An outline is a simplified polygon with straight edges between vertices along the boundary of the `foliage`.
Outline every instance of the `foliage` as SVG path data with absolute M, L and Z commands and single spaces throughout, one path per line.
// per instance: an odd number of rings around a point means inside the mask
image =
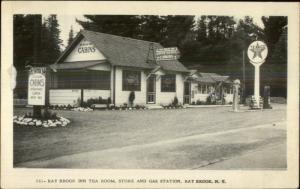
M 174 106 L 178 106 L 178 98 L 175 96 L 172 102 L 173 107 Z
M 73 42 L 74 38 L 74 33 L 72 25 L 71 28 L 69 32 L 68 42 L 68 46 Z
M 133 91 L 131 91 L 129 95 L 129 100 L 131 108 L 132 107 L 135 99 L 135 92 Z
M 60 54 L 60 47 L 61 41 L 59 37 L 60 30 L 58 29 L 59 25 L 55 15 L 51 15 L 45 19 L 42 24 L 42 15 L 24 15 L 18 14 L 13 16 L 13 36 L 14 34 L 13 40 L 14 50 L 13 59 L 13 63 L 18 73 L 17 76 L 17 83 L 16 88 L 14 92 L 17 93 L 17 97 L 26 98 L 27 92 L 27 78 L 26 65 L 43 65 L 52 64 L 57 59 Z
M 127 37 L 130 37 L 137 38 L 139 34 L 140 26 L 141 21 L 140 16 L 130 15 L 84 15 L 84 17 L 89 21 L 84 21 L 76 19 L 76 22 L 81 25 L 84 29 L 101 32 L 111 34 Z

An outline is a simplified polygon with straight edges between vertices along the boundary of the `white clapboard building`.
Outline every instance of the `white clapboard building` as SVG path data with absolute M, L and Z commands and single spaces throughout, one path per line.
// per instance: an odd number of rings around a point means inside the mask
M 51 82 L 49 92 L 49 103 L 52 105 L 76 105 L 80 101 L 86 101 L 93 98 L 111 99 L 111 102 L 117 106 L 128 103 L 131 90 L 135 92 L 134 104 L 152 104 L 156 105 L 169 104 L 177 97 L 179 103 L 183 103 L 184 99 L 184 86 L 186 77 L 189 75 L 189 70 L 176 59 L 170 60 L 155 60 L 155 50 L 164 48 L 158 43 L 101 33 L 85 30 L 81 30 L 74 40 L 66 49 L 54 64 L 50 65 L 51 71 Z
M 117 106 L 129 103 L 129 95 L 133 90 L 135 94 L 134 104 L 145 105 L 167 105 L 173 102 L 176 96 L 179 104 L 195 104 L 200 101 L 204 103 L 211 94 L 216 95 L 217 99 L 221 99 L 225 98 L 225 103 L 232 102 L 232 96 L 231 83 L 228 76 L 223 76 L 211 73 L 202 73 L 196 70 L 189 70 L 177 60 L 177 55 L 167 55 L 167 60 L 161 55 L 166 51 L 173 51 L 178 48 L 164 48 L 158 43 L 152 42 L 96 32 L 84 30 L 81 30 L 74 40 L 66 49 L 54 64 L 50 65 L 51 70 L 49 92 L 49 105 L 64 105 L 79 106 L 82 102 L 86 102 L 90 99 L 108 99 Z

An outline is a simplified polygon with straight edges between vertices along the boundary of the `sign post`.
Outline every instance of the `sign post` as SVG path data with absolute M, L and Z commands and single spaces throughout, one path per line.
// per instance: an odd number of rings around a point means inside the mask
M 43 106 L 45 105 L 45 101 L 46 79 L 46 68 L 44 67 L 33 67 L 29 70 L 28 87 L 28 105 L 33 105 L 33 116 L 35 117 L 39 117 L 41 116 L 40 113 L 41 106 Z
M 254 108 L 261 108 L 260 105 L 260 66 L 264 63 L 268 53 L 268 49 L 266 44 L 264 42 L 260 41 L 255 41 L 251 43 L 248 48 L 247 54 L 251 64 L 255 67 L 255 71 L 254 88 L 254 97 L 255 99 L 254 104 Z

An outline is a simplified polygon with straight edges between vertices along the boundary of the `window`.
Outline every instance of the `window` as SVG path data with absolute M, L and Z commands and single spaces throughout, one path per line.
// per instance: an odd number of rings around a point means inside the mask
M 110 90 L 110 72 L 108 71 L 73 71 L 69 72 L 65 71 L 67 72 L 58 72 L 57 75 L 57 80 L 58 84 L 57 88 L 62 89 L 95 89 L 106 90 Z
M 208 86 L 204 84 L 198 84 L 198 89 L 199 93 L 203 94 L 207 94 L 208 90 Z
M 161 78 L 161 92 L 176 92 L 176 75 L 174 74 L 170 74 L 168 75 L 163 75 Z
M 122 75 L 123 87 L 123 91 L 140 91 L 141 89 L 141 72 L 139 71 L 135 71 L 123 70 Z

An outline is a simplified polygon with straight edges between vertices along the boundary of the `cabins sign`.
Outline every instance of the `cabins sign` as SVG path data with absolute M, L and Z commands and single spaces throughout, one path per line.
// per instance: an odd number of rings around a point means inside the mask
M 31 105 L 45 105 L 45 96 L 46 78 L 46 68 L 44 67 L 34 67 L 29 71 L 28 88 L 28 104 Z
M 156 49 L 155 53 L 156 57 L 156 61 L 167 60 L 175 60 L 179 59 L 180 55 L 180 53 L 177 47 L 172 47 L 168 48 L 162 48 Z

